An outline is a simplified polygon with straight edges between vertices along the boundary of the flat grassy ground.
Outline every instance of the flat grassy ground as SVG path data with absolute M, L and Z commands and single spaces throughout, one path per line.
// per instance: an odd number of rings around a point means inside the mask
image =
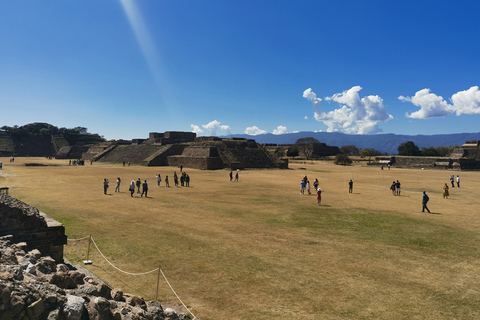
M 191 177 L 190 188 L 173 188 L 173 172 L 179 168 L 130 166 L 95 163 L 81 167 L 68 166 L 68 161 L 33 158 L 18 158 L 12 166 L 6 158 L 0 158 L 6 164 L 0 174 L 0 185 L 9 185 L 11 195 L 37 208 L 65 224 L 69 240 L 91 235 L 105 256 L 117 267 L 128 272 L 139 273 L 161 267 L 174 289 L 196 316 L 203 319 L 480 319 L 480 254 L 478 247 L 480 236 L 480 173 L 439 170 L 395 169 L 385 170 L 356 163 L 345 167 L 326 162 L 290 163 L 290 170 L 241 170 L 239 182 L 229 182 L 228 170 L 204 171 L 185 168 Z M 110 285 L 149 299 L 155 299 L 157 275 L 129 276 L 114 269 L 92 248 L 90 255 L 93 265 L 86 267 Z M 317 206 L 315 196 L 299 195 L 300 181 L 306 174 L 312 183 L 318 177 L 323 193 L 322 207 Z M 86 259 L 87 241 L 70 241 L 64 253 L 73 264 Z M 130 197 L 127 183 L 138 178 L 147 179 L 150 187 L 149 198 Z M 451 174 L 461 175 L 461 188 L 450 189 L 450 199 L 442 200 L 442 187 Z M 178 302 L 163 279 L 160 283 L 159 301 L 166 304 Z M 429 207 L 433 214 L 421 213 L 421 190 L 426 190 L 430 197 Z M 156 173 L 169 176 L 171 188 L 156 187 Z M 397 179 L 402 183 L 402 196 L 393 196 L 388 187 Z M 24 167 L 23 162 L 39 162 L 60 166 Z M 109 195 L 103 195 L 103 178 L 110 179 Z M 116 177 L 122 177 L 121 193 L 114 193 Z M 348 194 L 348 182 L 354 180 L 354 194 Z

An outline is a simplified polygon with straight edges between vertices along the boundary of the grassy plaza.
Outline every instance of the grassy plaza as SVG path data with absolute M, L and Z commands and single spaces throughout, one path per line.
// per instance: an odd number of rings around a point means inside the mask
M 16 158 L 12 165 L 7 158 L 0 158 L 4 165 L 0 175 L 0 186 L 9 186 L 10 195 L 35 207 L 64 224 L 69 239 L 81 239 L 91 234 L 103 254 L 117 267 L 132 273 L 140 273 L 160 267 L 182 300 L 200 319 L 472 319 L 480 317 L 480 254 L 478 248 L 480 237 L 480 172 L 407 169 L 369 167 L 364 162 L 342 167 L 325 161 L 291 162 L 288 170 L 240 170 L 238 182 L 229 182 L 229 170 L 204 171 L 185 168 L 191 179 L 189 187 L 174 187 L 172 174 L 180 168 L 132 166 L 98 163 L 70 167 L 67 160 L 50 160 L 43 158 Z M 131 277 L 113 269 L 92 246 L 89 257 L 93 264 L 84 266 L 111 286 L 153 301 L 156 295 L 157 273 Z M 88 241 L 69 241 L 64 254 L 73 264 L 81 264 L 87 253 Z M 300 181 L 306 174 L 312 183 L 318 177 L 322 191 L 322 205 L 318 207 L 315 195 L 300 195 Z M 128 183 L 139 178 L 149 182 L 148 199 L 135 192 L 133 199 L 128 191 Z M 180 304 L 164 280 L 160 279 L 159 301 L 166 305 Z M 450 199 L 442 199 L 442 188 L 452 174 L 461 176 L 461 188 L 450 188 Z M 421 212 L 422 190 L 430 196 L 430 214 Z M 393 196 L 389 188 L 395 179 L 401 182 L 402 196 Z M 110 180 L 108 195 L 103 194 L 103 178 Z M 114 192 L 117 176 L 122 179 L 120 192 Z M 348 182 L 351 178 L 354 182 L 353 194 L 348 194 Z M 161 187 L 156 187 L 156 174 L 162 175 Z M 165 175 L 170 179 L 170 188 L 165 188 Z M 45 166 L 24 166 L 25 163 L 39 163 Z

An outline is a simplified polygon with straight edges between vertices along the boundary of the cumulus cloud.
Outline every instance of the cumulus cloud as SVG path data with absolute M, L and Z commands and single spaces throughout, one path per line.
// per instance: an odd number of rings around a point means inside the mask
M 480 114 L 480 91 L 478 86 L 474 86 L 470 88 L 470 89 L 453 94 L 451 99 L 453 103 L 457 116 L 464 114 Z
M 245 134 L 252 135 L 257 135 L 264 134 L 267 132 L 264 130 L 260 129 L 256 126 L 251 126 L 253 127 L 247 127 L 244 132 Z
M 287 129 L 285 126 L 280 125 L 275 129 L 273 130 L 273 134 L 276 135 L 280 135 L 286 133 Z
M 203 133 L 203 131 L 199 126 L 192 124 L 191 123 L 192 132 L 196 133 L 197 135 L 201 133 Z
M 359 86 L 355 86 L 341 93 L 337 93 L 330 97 L 326 97 L 325 100 L 335 102 L 343 106 L 330 112 L 317 111 L 313 114 L 316 120 L 324 123 L 328 127 L 327 132 L 342 132 L 352 134 L 366 134 L 377 133 L 382 131 L 378 126 L 378 122 L 385 122 L 394 118 L 386 112 L 382 99 L 377 95 L 372 95 L 360 98 L 358 92 L 363 89 Z M 316 94 L 309 89 L 304 92 L 304 97 L 312 102 L 314 106 L 318 106 L 321 99 L 316 97 Z
M 219 129 L 223 131 L 225 131 L 226 134 L 229 134 L 231 128 L 227 125 L 221 125 L 220 121 L 214 120 L 205 125 L 202 125 L 202 127 L 210 131 L 210 134 L 214 136 L 217 134 L 217 130 Z
M 410 102 L 416 106 L 420 107 L 420 110 L 410 113 L 411 114 L 406 113 L 406 116 L 410 118 L 422 119 L 438 117 L 442 117 L 448 115 L 453 112 L 453 106 L 447 103 L 442 97 L 430 92 L 430 89 L 423 89 L 416 92 L 413 97 L 409 97 L 399 96 L 399 100 L 406 102 Z
M 398 99 L 405 102 L 410 102 L 421 109 L 406 115 L 408 118 L 427 119 L 437 117 L 443 117 L 454 113 L 458 116 L 465 114 L 480 114 L 480 93 L 478 85 L 470 88 L 470 89 L 458 92 L 452 95 L 450 104 L 442 97 L 430 92 L 427 88 L 417 91 L 413 97 L 409 97 L 399 96 Z
M 312 102 L 315 107 L 319 107 L 320 105 L 320 101 L 322 101 L 322 99 L 317 97 L 315 93 L 314 93 L 310 87 L 303 92 L 303 97 Z

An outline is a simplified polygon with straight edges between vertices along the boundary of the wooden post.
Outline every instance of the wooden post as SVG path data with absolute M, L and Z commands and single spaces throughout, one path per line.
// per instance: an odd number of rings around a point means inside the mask
M 159 284 L 160 280 L 160 265 L 158 268 L 157 282 L 157 286 L 156 293 L 155 301 L 158 301 Z
M 88 259 L 83 261 L 83 262 L 85 265 L 90 264 L 92 264 L 92 262 L 93 261 L 89 260 L 90 242 L 91 244 L 91 235 L 90 233 L 88 240 L 87 258 Z

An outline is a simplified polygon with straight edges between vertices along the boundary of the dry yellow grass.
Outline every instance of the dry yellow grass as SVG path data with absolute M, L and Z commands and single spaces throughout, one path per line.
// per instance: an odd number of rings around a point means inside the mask
M 480 229 L 479 204 L 480 177 L 478 172 L 456 172 L 439 170 L 381 169 L 358 164 L 345 167 L 324 162 L 290 163 L 290 170 L 242 170 L 239 183 L 228 181 L 228 170 L 206 171 L 186 169 L 192 179 L 190 188 L 157 187 L 155 174 L 168 175 L 173 187 L 173 173 L 178 168 L 160 167 L 123 166 L 97 163 L 83 167 L 69 167 L 65 161 L 28 158 L 18 159 L 12 167 L 6 158 L 0 159 L 5 163 L 0 185 L 9 185 L 11 195 L 36 207 L 65 224 L 69 239 L 80 238 L 91 234 L 102 251 L 117 267 L 130 272 L 142 272 L 161 267 L 180 296 L 197 317 L 206 319 L 479 319 L 480 256 L 477 247 Z M 86 267 L 111 285 L 152 300 L 155 296 L 157 275 L 127 276 L 110 267 L 93 249 L 90 256 L 94 264 Z M 317 207 L 315 196 L 299 195 L 300 180 L 305 176 L 319 179 L 323 194 L 322 206 Z M 129 181 L 138 178 L 149 180 L 149 198 L 131 197 L 127 191 Z M 64 253 L 74 264 L 86 259 L 86 242 L 69 242 Z M 442 200 L 442 187 L 452 173 L 461 175 L 461 188 L 450 189 L 450 199 Z M 179 303 L 162 280 L 158 299 L 164 303 Z M 430 195 L 429 207 L 433 214 L 421 213 L 421 193 L 423 189 Z M 402 184 L 402 196 L 393 197 L 388 187 L 397 178 Z M 59 166 L 23 167 L 22 162 L 40 162 Z M 109 195 L 103 195 L 102 178 L 110 179 Z M 122 177 L 121 193 L 115 193 L 115 178 Z M 348 194 L 348 182 L 354 179 L 354 194 Z

